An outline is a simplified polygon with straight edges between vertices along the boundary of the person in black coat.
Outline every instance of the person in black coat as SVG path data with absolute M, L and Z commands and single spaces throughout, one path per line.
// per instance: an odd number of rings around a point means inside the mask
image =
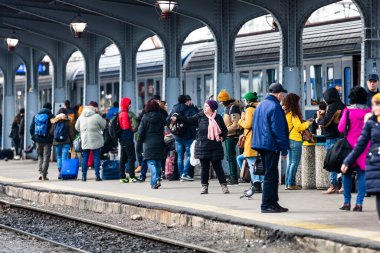
M 365 171 L 366 177 L 366 192 L 372 194 L 376 194 L 377 210 L 380 221 L 380 93 L 378 93 L 372 97 L 372 103 L 373 115 L 370 114 L 364 126 L 360 137 L 355 147 L 352 151 L 346 158 L 343 163 L 341 170 L 344 173 L 346 173 L 349 167 L 354 164 L 358 157 L 363 153 L 367 146 L 370 141 L 370 147 L 368 155 L 367 155 Z
M 317 116 L 316 123 L 324 129 L 324 134 L 326 138 L 326 150 L 330 150 L 333 146 L 339 139 L 341 135 L 338 129 L 338 125 L 343 109 L 344 111 L 345 106 L 341 100 L 338 92 L 336 88 L 328 88 L 323 94 L 324 99 L 327 104 L 327 111 L 320 110 L 317 112 Z M 330 186 L 328 190 L 323 193 L 327 194 L 331 194 L 338 193 L 339 189 L 338 188 L 338 176 L 336 172 L 330 172 Z
M 203 111 L 191 117 L 185 117 L 177 114 L 173 115 L 172 120 L 198 126 L 195 148 L 195 158 L 201 160 L 201 181 L 202 185 L 201 194 L 208 194 L 208 187 L 210 163 L 212 164 L 222 188 L 223 193 L 227 194 L 229 192 L 225 175 L 222 166 L 222 161 L 224 157 L 222 142 L 226 139 L 228 131 L 224 123 L 222 116 L 216 113 L 218 106 L 216 101 L 208 99 L 204 105 Z
M 158 189 L 161 185 L 160 181 L 161 171 L 161 163 L 163 159 L 165 159 L 164 127 L 165 122 L 162 116 L 159 111 L 160 108 L 158 103 L 154 99 L 148 101 L 145 107 L 145 113 L 142 119 L 138 129 L 138 142 L 143 144 L 143 156 L 151 172 L 151 179 L 150 183 L 152 189 Z

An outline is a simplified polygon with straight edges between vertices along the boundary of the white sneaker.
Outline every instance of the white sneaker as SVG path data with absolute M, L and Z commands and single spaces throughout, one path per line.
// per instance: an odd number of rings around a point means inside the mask
M 17 155 L 17 156 L 14 157 L 14 160 L 20 160 L 21 158 L 21 157 Z

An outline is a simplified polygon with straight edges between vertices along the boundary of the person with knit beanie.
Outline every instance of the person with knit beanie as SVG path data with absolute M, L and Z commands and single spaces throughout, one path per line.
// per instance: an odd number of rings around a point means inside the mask
M 30 133 L 32 137 L 33 141 L 35 141 L 37 150 L 39 171 L 40 175 L 38 179 L 41 180 L 49 180 L 47 177 L 51 152 L 53 141 L 53 136 L 50 132 L 52 125 L 50 120 L 54 117 L 52 113 L 52 107 L 51 103 L 45 103 L 39 113 L 35 115 L 30 126 Z
M 224 114 L 223 119 L 226 126 L 228 130 L 228 135 L 225 144 L 227 156 L 226 157 L 229 165 L 229 169 L 230 175 L 228 185 L 237 185 L 239 176 L 238 175 L 238 167 L 236 159 L 237 155 L 236 152 L 236 148 L 240 134 L 242 133 L 241 128 L 238 123 L 241 117 L 241 113 L 243 110 L 243 106 L 241 102 L 230 97 L 229 93 L 225 90 L 221 90 L 221 91 L 218 95 L 218 99 L 224 108 Z
M 222 166 L 222 161 L 224 157 L 222 142 L 226 139 L 228 130 L 224 123 L 222 116 L 217 113 L 218 103 L 213 100 L 207 100 L 205 103 L 202 111 L 191 117 L 187 117 L 177 114 L 172 116 L 171 120 L 175 122 L 177 121 L 189 125 L 198 126 L 197 131 L 195 149 L 195 158 L 201 160 L 201 183 L 202 185 L 201 194 L 208 194 L 209 176 L 210 164 L 212 164 L 224 194 L 228 194 L 229 192 L 225 175 Z

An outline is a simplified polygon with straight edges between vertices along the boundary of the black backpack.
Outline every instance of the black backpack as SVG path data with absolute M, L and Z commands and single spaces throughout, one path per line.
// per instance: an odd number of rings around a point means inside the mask
M 117 139 L 120 138 L 122 131 L 122 130 L 119 123 L 119 115 L 118 113 L 115 117 L 114 116 L 110 122 L 110 124 L 108 130 L 110 135 L 113 139 Z
M 349 116 L 349 111 L 347 108 L 346 115 L 346 126 L 345 130 L 344 137 L 336 142 L 333 146 L 327 153 L 324 162 L 324 169 L 330 172 L 335 172 L 340 173 L 341 171 L 341 167 L 345 158 L 351 153 L 352 149 L 351 145 L 349 143 L 346 138 L 350 127 Z
M 59 121 L 61 122 L 57 122 L 54 127 L 54 140 L 58 142 L 62 142 L 66 141 L 68 134 L 68 132 L 65 121 Z

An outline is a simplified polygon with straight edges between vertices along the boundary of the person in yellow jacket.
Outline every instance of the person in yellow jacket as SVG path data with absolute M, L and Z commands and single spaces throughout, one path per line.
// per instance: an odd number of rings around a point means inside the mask
M 300 98 L 297 94 L 291 93 L 284 98 L 283 104 L 283 108 L 286 114 L 286 118 L 289 130 L 289 143 L 290 141 L 289 161 L 285 176 L 285 184 L 287 190 L 301 190 L 302 188 L 296 185 L 296 175 L 297 171 L 300 161 L 302 153 L 302 132 L 309 128 L 311 123 L 313 119 L 303 122 L 300 104 Z
M 243 133 L 246 137 L 244 144 L 244 150 L 243 154 L 237 157 L 237 162 L 241 170 L 242 168 L 244 159 L 246 159 L 250 169 L 251 177 L 251 182 L 255 188 L 258 193 L 262 192 L 262 184 L 264 180 L 264 176 L 254 175 L 253 172 L 252 166 L 256 160 L 259 153 L 251 148 L 252 140 L 252 124 L 254 111 L 258 104 L 258 97 L 256 92 L 248 92 L 244 97 L 244 102 L 246 106 L 245 112 L 242 113 L 241 118 L 238 123 L 240 127 L 244 128 L 244 133 Z

